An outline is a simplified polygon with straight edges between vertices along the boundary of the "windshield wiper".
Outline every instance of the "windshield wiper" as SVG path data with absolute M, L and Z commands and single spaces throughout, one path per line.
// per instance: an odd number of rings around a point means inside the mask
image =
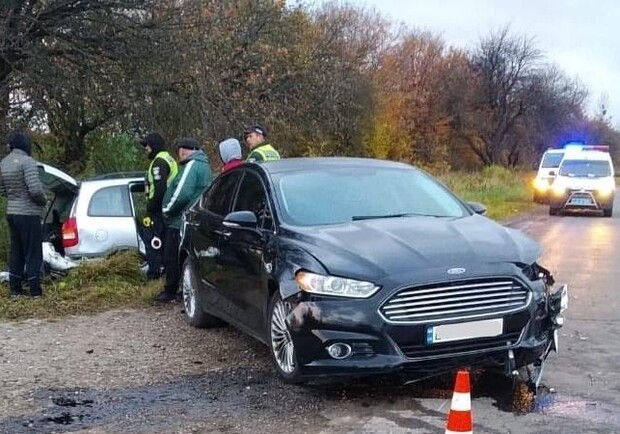
M 397 218 L 402 217 L 419 216 L 436 217 L 438 216 L 422 214 L 414 213 L 400 213 L 398 214 L 375 215 L 352 216 L 352 221 L 367 220 L 374 219 Z

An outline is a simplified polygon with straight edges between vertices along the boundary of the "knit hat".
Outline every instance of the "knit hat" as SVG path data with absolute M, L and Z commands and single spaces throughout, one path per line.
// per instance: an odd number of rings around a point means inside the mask
M 149 146 L 154 153 L 160 152 L 166 149 L 165 139 L 157 132 L 151 132 L 144 138 L 139 142 L 143 146 Z
M 197 140 L 193 138 L 181 138 L 183 139 L 179 139 L 176 143 L 176 146 L 177 150 L 181 148 L 193 150 L 199 150 L 200 146 Z
M 223 141 L 218 144 L 218 152 L 221 160 L 225 164 L 232 160 L 237 159 L 242 160 L 242 149 L 240 144 L 238 140 L 234 138 L 230 138 Z
M 32 145 L 30 138 L 24 133 L 20 131 L 14 131 L 9 134 L 7 141 L 9 146 L 11 150 L 15 149 L 19 149 L 23 151 L 28 155 L 31 155 Z

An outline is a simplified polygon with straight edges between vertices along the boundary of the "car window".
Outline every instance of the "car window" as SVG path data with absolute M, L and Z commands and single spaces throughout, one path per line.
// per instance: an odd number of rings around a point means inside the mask
M 292 224 L 305 226 L 335 224 L 365 219 L 404 216 L 462 217 L 469 214 L 460 201 L 445 188 L 431 177 L 413 168 L 405 169 L 358 167 L 348 167 L 283 173 L 276 178 L 277 196 L 281 206 L 283 220 Z
M 250 211 L 254 213 L 261 228 L 271 230 L 273 229 L 273 221 L 264 186 L 259 177 L 252 173 L 246 173 L 241 183 L 233 211 Z
M 219 177 L 212 186 L 206 191 L 201 199 L 201 207 L 221 216 L 225 216 L 229 212 L 237 184 L 241 174 L 240 172 L 236 172 Z
M 565 160 L 560 169 L 560 175 L 572 177 L 606 177 L 612 175 L 611 167 L 609 161 L 599 160 Z
M 91 198 L 88 209 L 88 215 L 94 217 L 132 217 L 132 213 L 128 185 L 120 185 L 103 188 L 95 192 Z
M 564 153 L 559 153 L 555 152 L 553 153 L 548 153 L 544 154 L 543 159 L 541 164 L 541 168 L 557 168 L 559 167 L 564 155 Z

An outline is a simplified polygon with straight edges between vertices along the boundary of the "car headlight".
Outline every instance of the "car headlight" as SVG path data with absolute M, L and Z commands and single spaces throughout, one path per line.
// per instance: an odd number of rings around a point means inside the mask
M 552 190 L 554 195 L 559 196 L 561 196 L 565 194 L 566 192 L 566 187 L 562 184 L 554 183 L 552 186 Z
M 316 294 L 354 298 L 367 298 L 373 295 L 380 287 L 370 282 L 361 281 L 333 276 L 329 276 L 321 275 L 304 271 L 299 271 L 296 275 L 296 281 L 300 289 L 307 292 Z
M 549 188 L 550 184 L 550 179 L 544 178 L 536 178 L 534 181 L 534 188 L 539 191 L 545 191 Z
M 602 185 L 597 188 L 597 193 L 601 196 L 606 197 L 611 195 L 614 191 L 614 187 L 611 185 Z

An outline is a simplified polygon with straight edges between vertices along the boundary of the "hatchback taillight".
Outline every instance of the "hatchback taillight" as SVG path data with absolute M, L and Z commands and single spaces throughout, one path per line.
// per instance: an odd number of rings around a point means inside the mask
M 62 242 L 64 248 L 72 247 L 77 245 L 79 241 L 78 234 L 77 222 L 75 217 L 71 217 L 63 223 L 62 228 Z

